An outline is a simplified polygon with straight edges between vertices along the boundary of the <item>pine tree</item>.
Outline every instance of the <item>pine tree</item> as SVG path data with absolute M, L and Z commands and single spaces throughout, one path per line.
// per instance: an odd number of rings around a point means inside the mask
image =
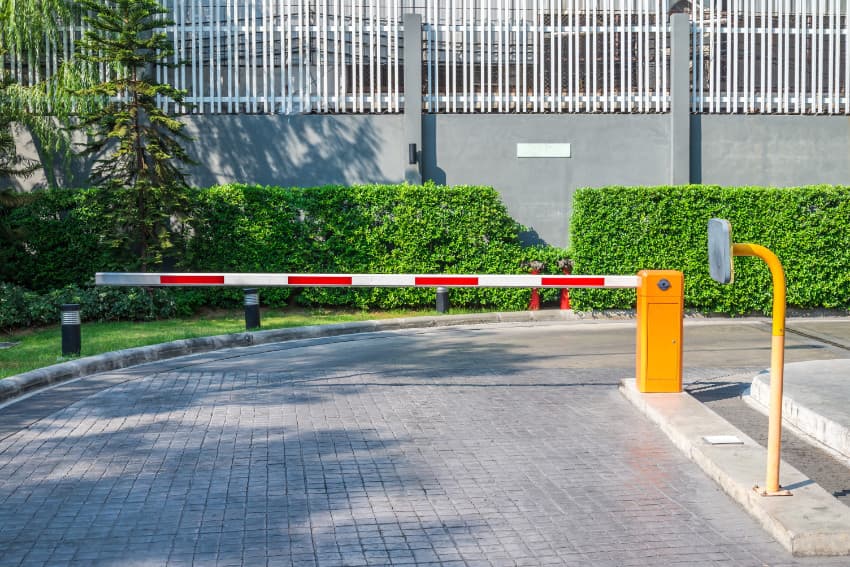
M 192 163 L 181 142 L 189 138 L 182 132 L 183 124 L 157 106 L 157 96 L 182 103 L 184 92 L 158 82 L 150 75 L 155 66 L 174 66 L 167 61 L 173 54 L 172 47 L 161 27 L 174 23 L 164 17 L 166 10 L 155 0 L 79 0 L 78 5 L 89 14 L 84 18 L 90 27 L 77 45 L 77 59 L 94 64 L 104 64 L 110 71 L 108 79 L 76 93 L 84 97 L 99 97 L 103 104 L 80 114 L 80 126 L 90 137 L 82 153 L 97 157 L 91 176 L 92 181 L 107 188 L 110 195 L 109 209 L 116 227 L 115 245 L 131 251 L 139 260 L 142 269 L 161 262 L 164 254 L 173 245 L 172 220 L 185 209 L 187 182 L 180 164 Z

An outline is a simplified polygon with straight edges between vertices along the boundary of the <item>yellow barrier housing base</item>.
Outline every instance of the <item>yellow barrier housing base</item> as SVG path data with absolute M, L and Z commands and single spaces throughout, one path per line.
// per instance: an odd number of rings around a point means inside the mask
M 645 393 L 677 393 L 682 391 L 682 347 L 683 325 L 684 279 L 682 272 L 670 270 L 643 270 L 637 274 L 642 279 L 637 291 L 637 386 L 639 391 Z

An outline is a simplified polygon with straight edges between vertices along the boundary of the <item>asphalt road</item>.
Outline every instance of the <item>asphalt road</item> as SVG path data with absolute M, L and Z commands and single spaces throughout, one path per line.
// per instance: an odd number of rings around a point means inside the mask
M 850 559 L 792 558 L 616 392 L 619 379 L 634 376 L 634 323 L 583 322 L 446 328 L 357 335 L 282 343 L 187 357 L 81 379 L 0 408 L 0 565 L 753 565 L 849 565 Z M 686 325 L 686 381 L 698 388 L 753 373 L 769 364 L 770 326 L 762 322 L 721 320 Z M 786 361 L 849 357 L 846 349 L 807 337 L 789 335 Z

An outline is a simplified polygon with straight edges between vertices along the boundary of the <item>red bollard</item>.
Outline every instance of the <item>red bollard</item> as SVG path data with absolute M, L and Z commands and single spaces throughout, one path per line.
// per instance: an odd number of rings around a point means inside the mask
M 531 295 L 529 305 L 529 310 L 540 310 L 540 302 L 539 291 L 536 287 L 531 290 Z M 538 275 L 540 272 L 536 269 L 532 269 L 531 274 L 534 275 Z
M 531 311 L 540 309 L 540 300 L 539 291 L 536 287 L 531 290 L 531 295 L 528 309 Z M 538 261 L 533 261 L 528 263 L 531 275 L 539 275 L 545 264 Z
M 569 288 L 562 288 L 560 298 L 560 310 L 570 310 L 571 308 L 569 293 Z M 572 272 L 572 262 L 567 259 L 563 260 L 559 260 L 558 264 L 561 268 L 564 275 L 570 275 Z

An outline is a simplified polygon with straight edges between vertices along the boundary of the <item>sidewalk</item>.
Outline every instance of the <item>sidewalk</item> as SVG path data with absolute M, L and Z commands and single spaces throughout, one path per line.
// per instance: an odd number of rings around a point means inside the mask
M 784 487 L 792 490 L 793 498 L 763 497 L 752 487 L 763 479 L 766 451 L 763 446 L 696 398 L 707 401 L 696 394 L 638 394 L 633 380 L 623 380 L 620 390 L 634 405 L 661 428 L 676 445 L 696 463 L 794 555 L 845 555 L 850 553 L 850 510 L 799 469 L 786 462 L 784 453 L 780 476 Z M 850 320 L 843 318 L 789 318 L 786 323 L 786 362 L 789 357 L 798 359 L 784 364 L 783 424 L 820 442 L 846 466 L 850 458 Z M 766 369 L 758 373 L 738 377 L 739 388 L 735 394 L 735 377 L 727 384 L 731 389 L 727 396 L 741 396 L 752 408 L 767 414 L 770 397 L 770 372 Z M 836 358 L 824 360 L 799 360 L 800 347 L 810 348 L 814 342 L 823 344 Z M 783 445 L 794 444 L 792 439 L 783 438 Z M 710 441 L 718 436 L 727 437 L 726 441 Z M 741 389 L 748 385 L 748 394 Z
M 850 320 L 841 319 L 810 320 L 806 319 L 788 319 L 787 334 L 809 337 L 849 351 L 846 359 L 826 360 L 786 363 L 784 372 L 783 411 L 783 422 L 796 428 L 846 458 L 850 458 Z M 753 378 L 749 400 L 755 408 L 766 412 L 769 406 L 770 382 L 770 372 L 766 370 Z
M 850 358 L 844 359 L 793 363 L 785 365 L 783 401 L 783 423 L 790 425 L 846 458 L 850 460 Z M 770 395 L 770 374 L 767 370 L 753 378 L 748 401 L 758 410 L 766 413 L 769 407 Z

